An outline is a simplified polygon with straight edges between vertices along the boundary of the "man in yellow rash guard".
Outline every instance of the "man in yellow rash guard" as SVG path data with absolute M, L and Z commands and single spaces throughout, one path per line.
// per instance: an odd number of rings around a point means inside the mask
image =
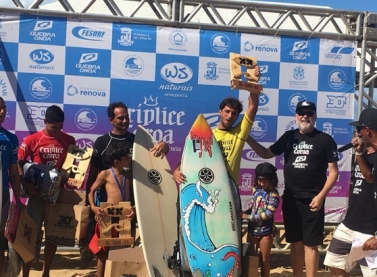
M 242 103 L 237 98 L 225 98 L 220 104 L 219 109 L 220 121 L 217 128 L 213 130 L 214 135 L 219 144 L 226 161 L 228 172 L 237 185 L 238 181 L 238 176 L 240 168 L 241 155 L 243 147 L 251 129 L 258 108 L 259 94 L 255 93 L 250 93 L 248 101 L 248 107 L 242 119 L 236 126 L 232 127 L 238 118 L 239 115 L 243 109 Z M 173 174 L 174 180 L 178 183 L 183 183 L 186 179 L 180 170 L 180 165 L 178 165 Z
M 224 126 L 220 126 L 221 122 L 217 128 L 213 130 L 213 133 L 217 142 L 218 142 L 225 161 L 226 161 L 226 166 L 229 174 L 236 184 L 238 184 L 238 179 L 240 167 L 241 158 L 241 154 L 246 140 L 249 134 L 252 127 L 253 121 L 249 117 L 247 113 L 245 113 L 242 119 L 238 124 L 233 127 L 229 129 L 224 128 Z M 223 100 L 224 104 L 224 108 L 220 109 L 220 116 L 222 119 L 221 113 L 226 113 L 229 107 L 229 103 L 230 101 L 234 102 L 239 100 L 232 98 L 227 98 Z M 254 120 L 255 113 L 253 117 Z

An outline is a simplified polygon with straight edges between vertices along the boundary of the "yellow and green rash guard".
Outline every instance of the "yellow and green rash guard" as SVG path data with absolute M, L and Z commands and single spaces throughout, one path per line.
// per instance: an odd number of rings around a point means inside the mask
M 252 122 L 245 113 L 242 120 L 236 125 L 229 130 L 221 130 L 217 128 L 213 129 L 213 133 L 216 139 L 219 144 L 221 150 L 227 167 L 228 172 L 237 185 L 238 183 L 240 166 L 242 151 L 246 140 L 250 132 L 252 127 L 253 121 Z

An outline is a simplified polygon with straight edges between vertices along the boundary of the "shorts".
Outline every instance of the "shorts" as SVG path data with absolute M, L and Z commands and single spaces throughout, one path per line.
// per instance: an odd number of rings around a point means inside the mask
M 296 199 L 291 194 L 283 193 L 282 200 L 282 213 L 283 213 L 286 241 L 290 243 L 301 242 L 306 246 L 317 246 L 323 244 L 324 218 L 324 203 L 320 210 L 315 212 L 311 212 L 309 205 L 312 201 L 310 198 Z
M 8 250 L 8 240 L 4 237 L 5 225 L 7 220 L 10 201 L 10 196 L 8 188 L 3 190 L 2 201 L 2 209 L 0 227 L 0 250 L 4 251 Z
M 337 228 L 330 243 L 329 248 L 325 256 L 324 265 L 335 268 L 341 269 L 348 273 L 355 267 L 358 262 L 359 262 L 363 277 L 368 277 L 377 276 L 377 270 L 371 270 L 368 266 L 365 258 L 358 261 L 351 262 L 347 260 L 348 255 L 350 251 L 352 245 L 352 241 L 356 238 L 360 238 L 361 240 L 365 240 L 371 237 L 371 235 L 365 234 L 351 230 L 343 224 L 341 223 Z

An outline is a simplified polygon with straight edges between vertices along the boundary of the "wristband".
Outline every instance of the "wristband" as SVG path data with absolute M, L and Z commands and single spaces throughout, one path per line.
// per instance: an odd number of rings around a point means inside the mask
M 365 150 L 362 152 L 355 152 L 356 157 L 357 156 L 360 156 L 364 154 L 365 154 L 366 151 Z

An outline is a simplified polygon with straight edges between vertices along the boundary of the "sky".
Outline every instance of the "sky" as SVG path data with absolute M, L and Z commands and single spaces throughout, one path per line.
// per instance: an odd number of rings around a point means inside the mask
M 377 0 L 288 0 L 290 1 L 284 0 L 258 0 L 258 2 L 265 2 L 286 3 L 303 4 L 308 5 L 327 6 L 336 9 L 359 11 L 377 12 Z M 1 3 L 0 6 L 15 7 L 11 0 L 0 0 Z M 20 0 L 26 7 L 35 0 Z M 44 3 L 48 3 L 57 2 L 57 0 L 45 0 Z
M 377 0 L 291 0 L 287 1 L 277 0 L 257 0 L 260 2 L 265 2 L 286 3 L 290 3 L 310 5 L 325 6 L 332 7 L 330 8 L 336 9 L 356 11 L 360 11 L 377 12 Z

